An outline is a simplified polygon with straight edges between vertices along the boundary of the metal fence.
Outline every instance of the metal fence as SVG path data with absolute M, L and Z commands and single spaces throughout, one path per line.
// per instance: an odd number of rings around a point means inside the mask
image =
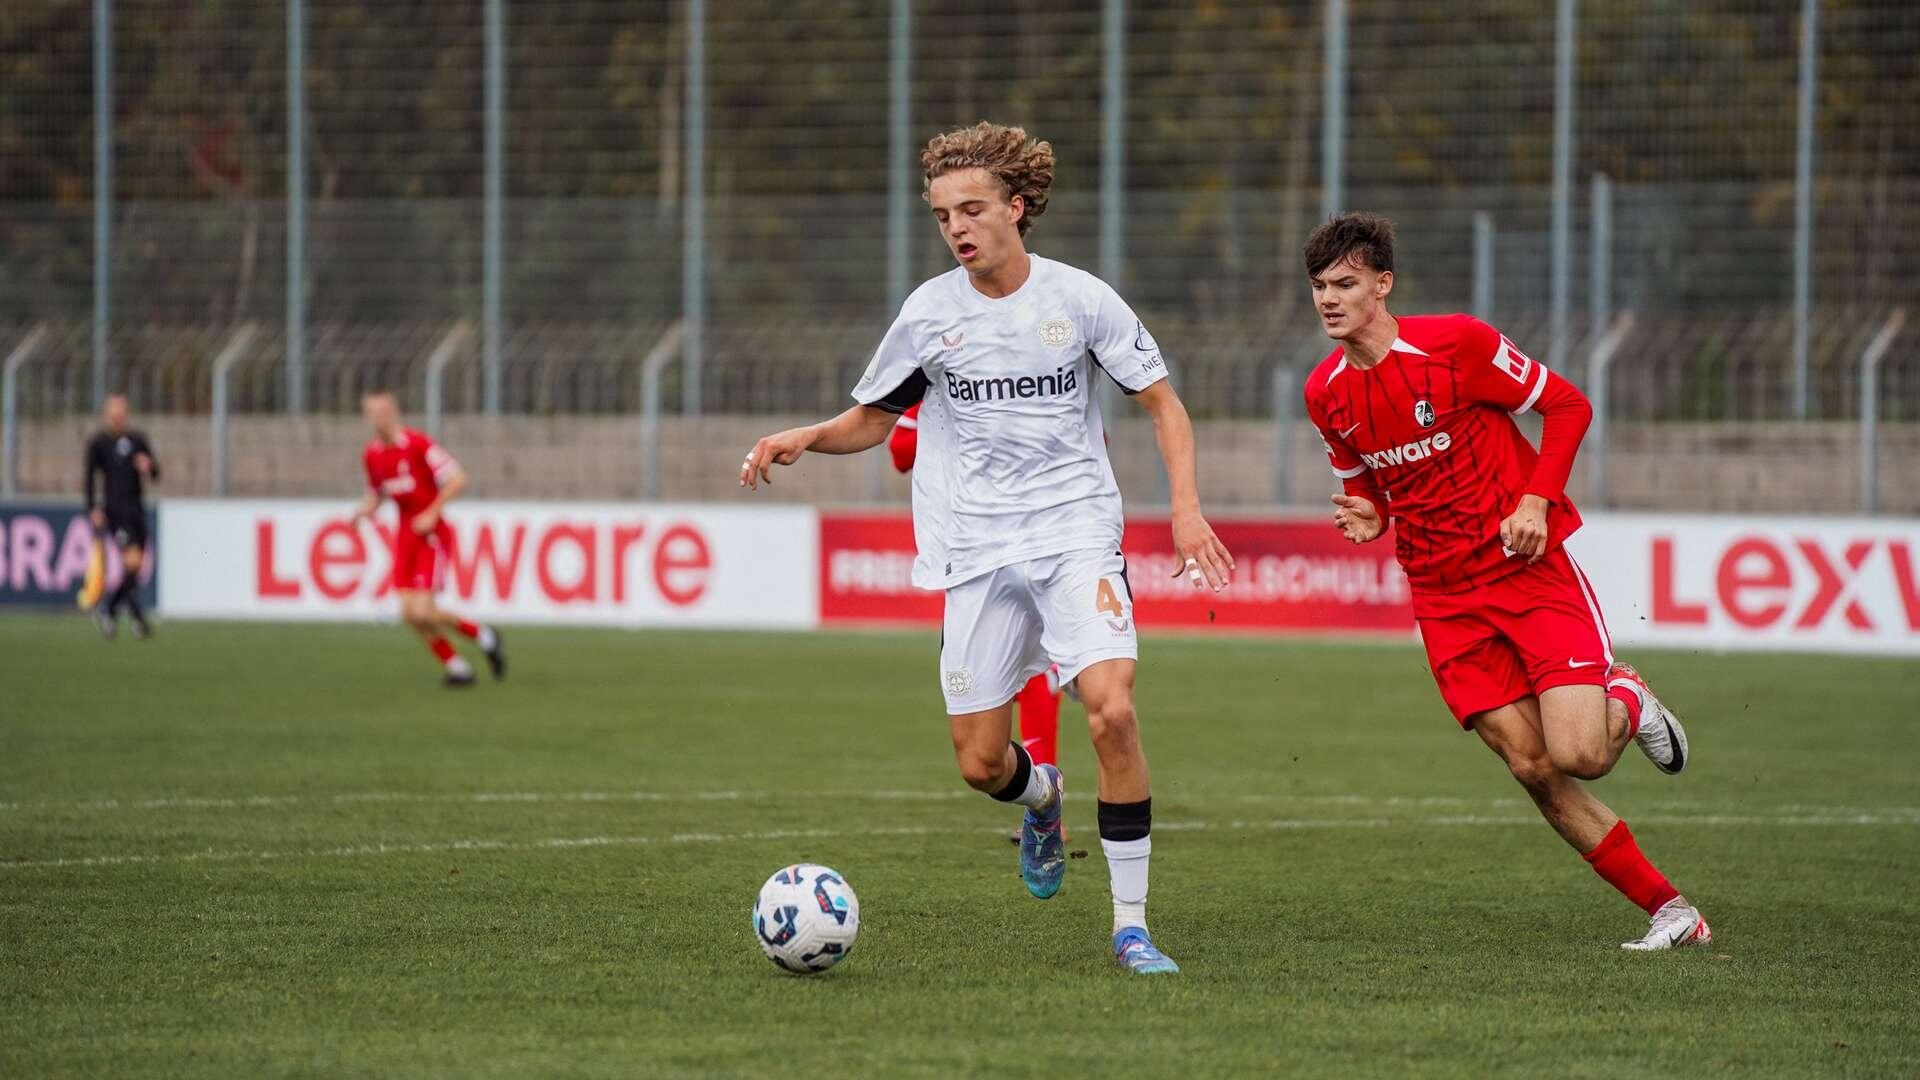
M 7 398 L 22 417 L 88 412 L 107 386 L 127 388 L 145 412 L 211 412 L 224 350 L 223 406 L 236 413 L 349 411 L 360 388 L 389 383 L 424 408 L 430 368 L 447 413 L 628 414 L 655 400 L 669 414 L 809 413 L 837 407 L 906 286 L 947 264 L 919 205 L 915 150 L 928 133 L 988 115 L 1053 140 L 1061 158 L 1054 205 L 1032 234 L 1034 248 L 1108 276 L 1153 324 L 1197 416 L 1272 419 L 1271 379 L 1323 353 L 1296 262 L 1303 236 L 1330 207 L 1376 208 L 1401 223 L 1399 305 L 1406 310 L 1476 309 L 1576 377 L 1615 313 L 1636 315 L 1616 350 L 1606 401 L 1615 417 L 1649 421 L 1859 420 L 1920 421 L 1915 335 L 1896 331 L 1863 386 L 1861 354 L 1897 310 L 1914 304 L 1920 238 L 1920 12 L 1904 0 L 1727 0 L 1658 6 L 1622 0 L 1159 2 L 644 0 L 188 0 L 53 0 L 0 25 L 14 64 L 0 79 L 0 331 L 9 350 L 40 326 Z M 676 324 L 678 349 L 648 393 L 640 362 Z

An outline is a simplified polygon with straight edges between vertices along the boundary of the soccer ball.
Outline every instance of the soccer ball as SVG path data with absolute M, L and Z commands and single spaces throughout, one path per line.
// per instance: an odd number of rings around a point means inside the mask
M 859 927 L 859 903 L 853 891 L 835 870 L 815 864 L 795 864 L 775 872 L 761 888 L 755 902 L 752 917 L 753 929 L 764 954 L 782 969 L 799 975 L 823 972 L 845 958 L 853 946 Z

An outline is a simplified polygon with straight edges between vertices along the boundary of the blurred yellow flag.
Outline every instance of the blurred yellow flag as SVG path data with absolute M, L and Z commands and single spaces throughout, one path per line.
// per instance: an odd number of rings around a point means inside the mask
M 87 572 L 82 588 L 76 595 L 76 606 L 82 610 L 90 610 L 99 603 L 105 585 L 105 553 L 104 544 L 98 539 L 94 539 Z

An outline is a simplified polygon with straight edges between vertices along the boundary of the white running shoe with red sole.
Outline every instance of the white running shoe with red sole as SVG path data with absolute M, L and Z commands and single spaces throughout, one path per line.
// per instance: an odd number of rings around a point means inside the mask
M 1689 757 L 1689 745 L 1685 729 L 1677 717 L 1655 697 L 1643 677 L 1629 664 L 1615 661 L 1608 674 L 1608 690 L 1624 686 L 1637 695 L 1641 703 L 1639 727 L 1634 737 L 1642 751 L 1659 770 L 1670 775 L 1680 773 L 1685 767 Z
M 1659 951 L 1710 944 L 1712 937 L 1711 929 L 1703 916 L 1682 897 L 1677 897 L 1665 904 L 1652 915 L 1649 931 L 1643 938 L 1621 944 L 1623 949 L 1635 951 Z

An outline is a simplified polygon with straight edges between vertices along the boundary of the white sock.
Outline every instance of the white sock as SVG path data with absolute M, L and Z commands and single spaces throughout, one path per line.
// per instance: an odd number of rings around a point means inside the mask
M 1126 927 L 1146 928 L 1145 912 L 1148 889 L 1151 840 L 1150 836 L 1128 841 L 1101 840 L 1101 844 L 1109 865 L 1114 917 L 1115 933 Z
M 475 642 L 484 650 L 491 651 L 497 644 L 497 637 L 491 625 L 481 625 Z
M 445 662 L 445 670 L 451 674 L 463 676 L 472 674 L 472 669 L 465 658 L 457 654 Z
M 1013 801 L 1018 805 L 1037 810 L 1046 810 L 1057 799 L 1059 792 L 1051 781 L 1049 772 L 1036 764 L 1030 770 L 1029 779 L 1025 788 Z

